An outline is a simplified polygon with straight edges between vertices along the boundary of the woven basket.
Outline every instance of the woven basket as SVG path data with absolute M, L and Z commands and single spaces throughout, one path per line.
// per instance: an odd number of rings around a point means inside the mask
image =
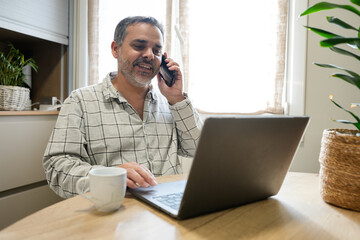
M 13 86 L 8 86 L 0 85 L 0 110 L 3 111 L 12 111 L 14 110 L 19 111 L 24 110 L 27 106 L 29 101 L 30 95 L 30 91 L 28 88 Z
M 323 132 L 321 144 L 321 148 L 319 160 L 320 162 L 320 192 L 322 197 L 325 202 L 344 208 L 353 210 L 360 211 L 360 132 L 356 130 L 340 129 L 328 129 Z

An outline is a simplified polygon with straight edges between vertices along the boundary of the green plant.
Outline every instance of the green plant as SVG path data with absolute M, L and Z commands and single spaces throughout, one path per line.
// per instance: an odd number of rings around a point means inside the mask
M 0 51 L 0 85 L 13 86 L 24 86 L 23 81 L 25 77 L 22 71 L 24 66 L 28 65 L 37 72 L 38 67 L 35 62 L 32 58 L 25 59 L 25 55 L 21 53 L 19 49 L 16 49 L 13 44 L 9 44 L 10 49 L 7 55 Z
M 339 54 L 356 59 L 360 62 L 360 56 L 356 54 L 360 49 L 360 27 L 355 27 L 338 18 L 332 16 L 328 16 L 327 21 L 332 24 L 334 24 L 349 31 L 354 32 L 356 36 L 347 37 L 332 33 L 325 30 L 308 26 L 304 26 L 308 29 L 325 38 L 324 40 L 320 41 L 320 46 L 328 48 L 332 51 Z M 353 5 L 343 5 L 326 2 L 321 2 L 314 5 L 305 10 L 300 16 L 304 16 L 310 14 L 321 11 L 335 9 L 340 9 L 348 11 L 360 17 L 360 12 L 358 8 L 360 5 L 360 0 L 349 0 Z M 326 68 L 330 68 L 340 70 L 342 73 L 335 73 L 331 76 L 344 80 L 344 81 L 353 85 L 360 89 L 360 75 L 357 73 L 348 69 L 331 64 L 314 63 L 315 65 Z M 360 130 L 360 119 L 357 115 L 341 106 L 333 100 L 333 96 L 330 95 L 331 102 L 341 109 L 350 114 L 356 121 L 340 120 L 332 120 L 334 121 L 347 124 L 353 124 L 356 128 Z M 337 46 L 346 44 L 355 49 L 356 53 L 354 53 Z M 352 103 L 351 108 L 358 106 L 360 106 L 360 103 Z

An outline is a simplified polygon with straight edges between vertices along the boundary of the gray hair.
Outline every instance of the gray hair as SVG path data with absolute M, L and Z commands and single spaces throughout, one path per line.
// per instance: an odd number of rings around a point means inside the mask
M 128 17 L 120 21 L 116 27 L 114 34 L 114 41 L 120 46 L 121 46 L 127 33 L 127 30 L 128 26 L 133 25 L 139 23 L 146 23 L 157 27 L 160 31 L 164 39 L 164 30 L 162 24 L 158 22 L 155 18 L 151 17 L 137 16 L 133 16 L 135 17 Z

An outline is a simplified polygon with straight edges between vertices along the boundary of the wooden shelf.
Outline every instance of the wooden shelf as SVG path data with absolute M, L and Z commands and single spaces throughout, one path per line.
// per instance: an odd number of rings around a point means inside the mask
M 58 115 L 59 113 L 59 111 L 0 111 L 0 116 L 24 116 L 41 115 Z

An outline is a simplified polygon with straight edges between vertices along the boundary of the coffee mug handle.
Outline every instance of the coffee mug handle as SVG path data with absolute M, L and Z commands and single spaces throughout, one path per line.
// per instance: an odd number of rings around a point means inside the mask
M 91 201 L 92 201 L 92 200 L 91 196 L 89 196 L 85 194 L 84 193 L 82 190 L 81 188 L 80 190 L 80 182 L 84 181 L 89 179 L 88 175 L 87 177 L 83 177 L 78 180 L 76 184 L 76 189 L 79 194 L 83 197 Z

